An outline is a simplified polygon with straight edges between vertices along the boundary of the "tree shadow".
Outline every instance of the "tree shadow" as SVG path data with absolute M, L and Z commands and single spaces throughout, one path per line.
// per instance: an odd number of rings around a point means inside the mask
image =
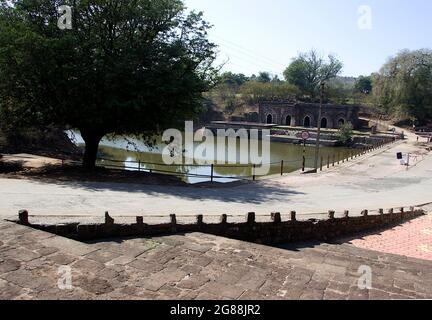
M 54 184 L 66 188 L 82 189 L 86 191 L 95 192 L 105 191 L 124 192 L 133 194 L 138 193 L 151 196 L 160 197 L 176 197 L 189 200 L 214 200 L 235 203 L 240 203 L 261 204 L 270 201 L 282 200 L 289 201 L 290 196 L 305 194 L 286 187 L 286 185 L 270 184 L 265 181 L 252 182 L 248 181 L 238 181 L 230 183 L 204 183 L 192 185 L 184 182 L 174 177 L 165 175 L 134 172 L 118 173 L 122 176 L 105 176 L 92 178 L 87 176 L 82 177 L 71 175 L 68 177 L 62 176 L 60 171 L 56 171 L 55 174 L 47 174 L 37 173 L 23 176 L 30 179 L 34 182 L 42 184 Z
M 140 193 L 151 196 L 170 197 L 176 197 L 189 200 L 216 200 L 225 202 L 240 203 L 260 204 L 275 200 L 285 199 L 283 201 L 289 201 L 290 196 L 297 195 L 303 195 L 304 193 L 293 190 L 283 186 L 263 184 L 259 182 L 253 183 L 243 183 L 226 186 L 215 185 L 215 187 L 208 186 L 204 187 L 187 185 L 183 186 L 175 185 L 161 185 L 153 184 L 149 185 L 132 183 L 104 182 L 74 181 L 54 181 L 38 181 L 38 183 L 52 183 L 67 188 L 82 189 L 93 192 L 108 191 L 134 193 Z

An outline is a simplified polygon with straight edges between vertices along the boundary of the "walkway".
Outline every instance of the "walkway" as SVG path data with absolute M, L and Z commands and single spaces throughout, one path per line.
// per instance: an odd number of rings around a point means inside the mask
M 135 239 L 84 244 L 18 225 L 0 221 L 0 299 L 241 299 L 377 299 L 432 298 L 432 262 L 373 252 L 348 245 L 307 244 L 290 247 L 286 250 L 268 247 L 200 234 L 194 234 L 147 239 Z M 371 289 L 359 289 L 360 271 L 368 268 L 371 272 Z M 68 271 L 70 271 L 71 287 L 67 287 Z
M 432 215 L 427 215 L 427 216 L 416 219 L 389 230 L 384 231 L 378 234 L 368 235 L 362 238 L 355 239 L 348 242 L 355 246 L 361 248 L 388 253 L 397 254 L 410 257 L 432 261 Z
M 336 210 L 339 215 L 346 209 L 350 209 L 352 215 L 360 214 L 363 209 L 375 210 L 383 208 L 417 205 L 432 202 L 432 196 L 428 190 L 432 190 L 432 159 L 430 155 L 414 157 L 409 171 L 396 160 L 396 152 L 427 152 L 414 144 L 413 138 L 407 142 L 396 144 L 337 167 L 331 168 L 317 175 L 303 175 L 295 173 L 286 176 L 238 186 L 211 188 L 199 187 L 165 186 L 138 184 L 90 182 L 69 182 L 45 183 L 34 180 L 17 180 L 0 178 L 0 216 L 15 216 L 19 209 L 28 209 L 31 215 L 68 216 L 84 216 L 102 219 L 104 211 L 108 210 L 112 216 L 167 216 L 172 213 L 182 216 L 206 215 L 205 219 L 218 219 L 218 215 L 225 214 L 243 217 L 247 212 L 254 211 L 259 215 L 264 215 L 268 217 L 271 212 L 278 211 L 287 217 L 291 210 L 296 210 L 299 216 L 308 217 L 320 217 L 320 214 L 304 215 L 308 213 L 321 213 L 331 209 Z

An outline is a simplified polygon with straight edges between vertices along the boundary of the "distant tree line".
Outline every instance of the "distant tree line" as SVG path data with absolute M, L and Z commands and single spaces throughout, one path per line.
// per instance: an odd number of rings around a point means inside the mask
M 320 82 L 326 82 L 325 102 L 342 103 L 357 103 L 364 100 L 366 95 L 371 94 L 371 77 L 352 78 L 339 76 L 343 66 L 342 62 L 332 55 L 325 58 L 318 54 L 315 50 L 311 51 L 299 54 L 286 69 L 283 73 L 284 79 L 280 79 L 277 75 L 272 76 L 269 72 L 260 72 L 256 75 L 249 76 L 228 72 L 222 73 L 218 79 L 218 83 L 208 95 L 222 110 L 232 113 L 239 109 L 243 111 L 245 106 L 251 106 L 265 100 L 297 100 L 311 102 L 319 102 Z
M 285 99 L 296 99 L 301 101 L 314 102 L 319 102 L 319 86 L 321 82 L 325 82 L 325 102 L 344 104 L 357 104 L 372 107 L 383 115 L 396 121 L 407 121 L 420 125 L 425 124 L 432 120 L 432 51 L 428 49 L 411 51 L 405 50 L 388 60 L 378 72 L 367 76 L 351 77 L 344 77 L 340 76 L 343 65 L 335 56 L 330 55 L 325 59 L 313 50 L 299 54 L 283 72 L 284 77 L 283 81 L 267 72 L 261 72 L 257 75 L 247 76 L 230 72 L 223 73 L 218 79 L 218 84 L 212 91 L 210 96 L 223 105 L 228 112 L 234 112 L 236 108 L 246 105 L 252 105 L 264 100 Z

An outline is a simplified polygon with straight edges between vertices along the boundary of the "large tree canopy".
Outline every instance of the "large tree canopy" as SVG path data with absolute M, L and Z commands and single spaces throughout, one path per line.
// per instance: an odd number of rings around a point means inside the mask
M 296 58 L 292 62 L 284 72 L 284 76 L 287 82 L 298 87 L 306 94 L 313 98 L 318 94 L 320 83 L 324 82 L 336 77 L 342 69 L 343 65 L 335 56 L 329 55 L 327 60 L 320 56 L 314 49 L 306 53 L 302 53 Z
M 432 118 L 432 51 L 428 49 L 412 51 L 405 50 L 401 52 L 395 57 L 390 59 L 373 78 L 373 91 L 377 104 L 388 114 L 402 120 L 414 118 L 421 122 Z
M 216 70 L 212 67 L 215 57 L 215 46 L 207 40 L 208 25 L 198 13 L 185 14 L 185 8 L 181 0 L 37 0 L 2 1 L 0 9 L 0 101 L 3 119 L 10 124 L 53 124 L 80 130 L 86 146 L 83 164 L 87 167 L 94 167 L 99 142 L 105 134 L 142 134 L 148 137 L 161 129 L 180 126 L 182 120 L 195 117 L 202 106 L 202 93 L 208 90 L 216 74 Z M 65 4 L 73 7 L 72 30 L 59 30 L 57 23 L 61 14 L 57 13 L 57 8 Z
M 366 94 L 370 94 L 372 91 L 372 77 L 370 76 L 359 76 L 355 84 L 355 90 L 360 93 Z

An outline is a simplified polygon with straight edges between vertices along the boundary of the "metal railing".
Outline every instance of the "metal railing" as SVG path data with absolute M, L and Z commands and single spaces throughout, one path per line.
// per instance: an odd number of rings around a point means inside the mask
M 98 158 L 98 166 L 113 169 L 143 172 L 166 174 L 181 177 L 187 177 L 208 179 L 213 183 L 216 179 L 237 180 L 249 180 L 256 181 L 259 176 L 256 173 L 257 168 L 264 165 L 272 167 L 279 166 L 279 170 L 273 170 L 268 176 L 279 174 L 282 176 L 286 173 L 293 172 L 292 168 L 299 167 L 298 165 L 290 166 L 288 164 L 300 164 L 300 168 L 302 172 L 306 172 L 306 164 L 308 160 L 313 160 L 313 157 L 307 157 L 303 156 L 300 160 L 281 160 L 276 162 L 272 162 L 264 164 L 170 164 L 149 162 L 138 160 L 119 160 L 104 158 Z M 341 152 L 331 155 L 321 156 L 319 160 L 319 171 L 323 171 L 325 168 L 329 169 L 336 166 L 353 160 L 361 156 L 382 148 L 389 144 L 396 142 L 398 139 L 383 139 L 367 147 L 353 149 L 348 152 Z M 251 172 L 251 174 L 246 174 L 242 173 L 237 175 L 219 175 L 214 172 L 218 169 L 240 169 Z M 187 170 L 195 168 L 207 168 L 208 174 L 202 173 L 192 173 Z M 186 170 L 168 170 L 172 168 L 177 169 L 183 168 Z M 147 166 L 154 166 L 152 169 Z M 117 165 L 121 163 L 124 165 Z

